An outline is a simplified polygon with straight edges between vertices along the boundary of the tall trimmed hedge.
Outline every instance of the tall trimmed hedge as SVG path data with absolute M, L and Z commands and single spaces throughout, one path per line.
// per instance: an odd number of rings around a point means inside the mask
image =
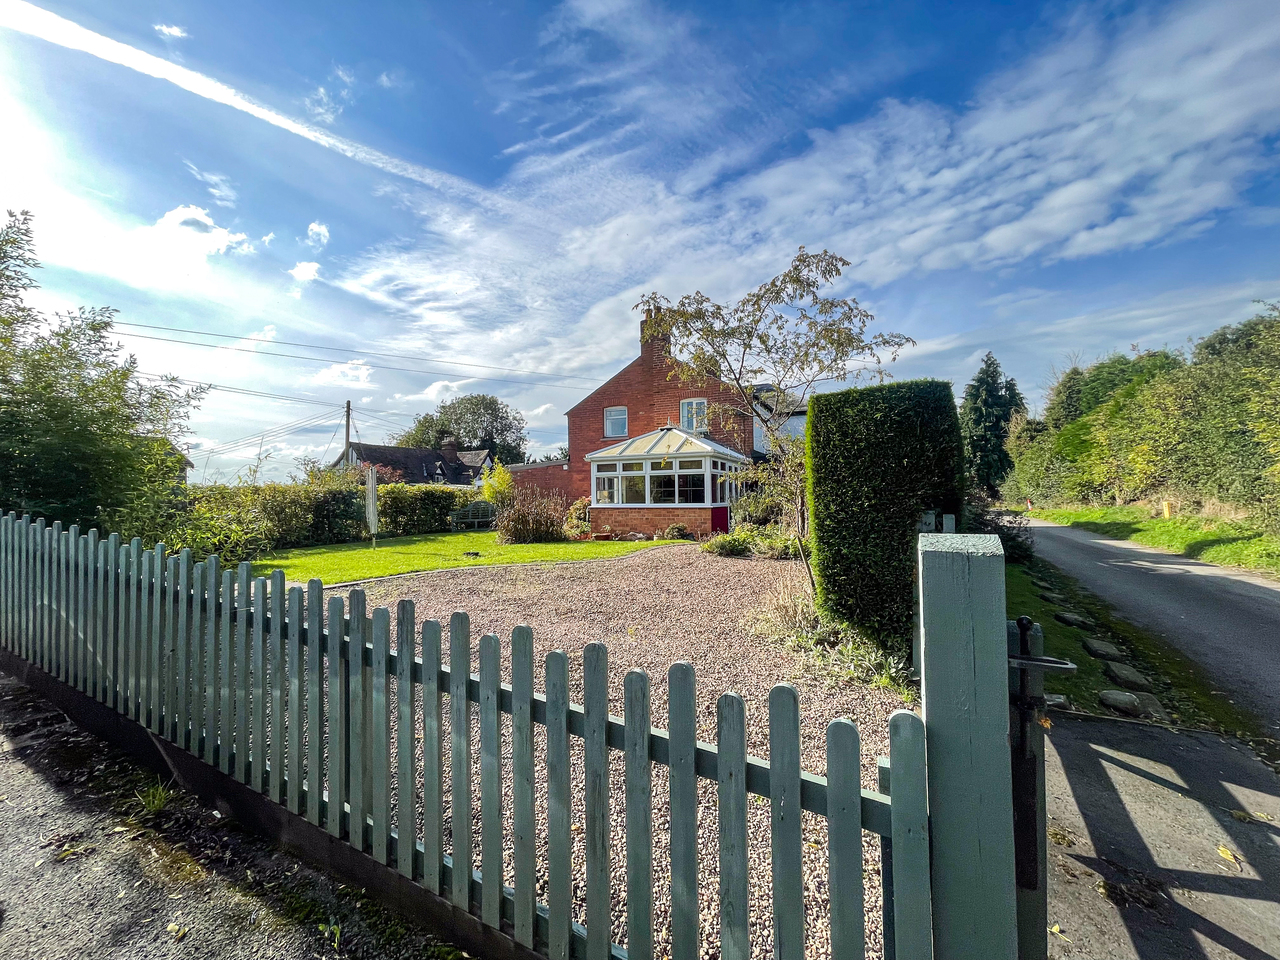
M 807 421 L 807 466 L 813 564 L 821 612 L 851 626 L 889 650 L 902 652 L 910 634 L 917 525 L 923 511 L 933 509 L 959 516 L 963 498 L 964 455 L 960 424 L 951 384 L 935 380 L 916 380 L 817 395 L 811 399 Z

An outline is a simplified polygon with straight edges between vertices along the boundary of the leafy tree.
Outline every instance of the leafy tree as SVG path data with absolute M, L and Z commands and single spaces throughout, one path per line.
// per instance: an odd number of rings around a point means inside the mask
M 481 475 L 481 498 L 493 504 L 496 510 L 500 511 L 506 508 L 514 499 L 516 492 L 516 487 L 514 479 L 510 471 L 499 461 L 491 467 L 486 466 Z
M 965 443 L 966 463 L 973 484 L 989 496 L 997 495 L 999 487 L 1012 467 L 1012 460 L 1005 447 L 1010 431 L 1010 423 L 1017 414 L 1025 414 L 1025 402 L 1013 378 L 1005 378 L 999 363 L 992 353 L 988 351 L 975 377 L 966 386 L 960 410 L 960 420 Z
M 1189 363 L 1176 353 L 1157 351 L 1105 358 L 1082 372 L 1083 415 L 1059 429 L 1034 435 L 1015 426 L 1006 445 L 1016 465 L 1003 489 L 1006 500 L 1030 497 L 1039 503 L 1108 500 L 1119 503 L 1168 497 L 1194 502 L 1217 501 L 1245 509 L 1263 521 L 1280 522 L 1280 390 L 1280 305 L 1267 304 L 1264 312 L 1244 322 L 1219 329 L 1196 344 Z M 1100 404 L 1088 410 L 1088 401 L 1106 393 Z
M 874 378 L 883 381 L 882 352 L 895 360 L 902 347 L 915 342 L 900 333 L 867 333 L 875 317 L 854 299 L 822 296 L 823 288 L 833 284 L 850 262 L 827 251 L 811 255 L 802 245 L 786 271 L 736 301 L 720 305 L 699 291 L 682 296 L 676 304 L 655 291 L 642 297 L 634 306 L 644 311 L 649 334 L 669 337 L 674 356 L 683 362 L 674 365 L 670 375 L 693 382 L 712 374 L 731 388 L 733 404 L 710 403 L 706 416 L 723 418 L 734 409 L 749 412 L 760 426 L 771 456 L 746 476 L 786 502 L 780 518 L 799 538 L 806 534 L 804 441 L 785 430 L 793 410 L 805 408 L 818 383 Z
M 521 463 L 525 461 L 528 441 L 525 418 L 518 410 L 490 394 L 468 394 L 440 404 L 435 411 L 419 415 L 411 428 L 393 439 L 397 445 L 438 449 L 444 437 L 450 434 L 456 436 L 461 450 L 490 450 L 496 459 L 504 463 Z
M 540 461 L 545 462 L 569 459 L 569 450 L 567 442 L 559 445 L 555 451 L 543 455 Z
M 0 510 L 26 512 L 85 527 L 134 502 L 155 502 L 154 510 L 164 509 L 181 487 L 184 459 L 175 442 L 182 436 L 188 412 L 201 391 L 182 391 L 173 380 L 145 381 L 138 375 L 134 357 L 120 357 L 120 347 L 109 339 L 114 310 L 107 308 L 84 308 L 49 318 L 23 303 L 23 293 L 37 286 L 32 274 L 37 267 L 31 214 L 10 212 L 0 232 Z
M 1084 372 L 1077 366 L 1071 366 L 1058 380 L 1052 388 L 1045 409 L 1044 422 L 1050 429 L 1059 430 L 1080 418 L 1083 414 L 1083 400 L 1082 391 L 1084 380 Z

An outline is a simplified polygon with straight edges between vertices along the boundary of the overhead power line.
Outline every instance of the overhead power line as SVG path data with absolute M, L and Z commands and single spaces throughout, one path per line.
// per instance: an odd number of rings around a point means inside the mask
M 188 386 L 206 387 L 217 391 L 249 396 L 330 407 L 336 405 L 331 401 L 324 401 L 311 398 L 304 398 L 218 384 L 203 380 L 192 380 L 169 375 L 163 375 L 138 371 L 139 375 L 154 379 L 169 379 Z
M 603 379 L 570 374 L 566 374 L 429 357 L 414 354 L 371 351 L 324 345 L 319 343 L 216 333 L 185 328 L 120 321 L 115 321 L 114 325 L 187 334 L 219 339 L 291 346 L 347 354 L 403 360 L 410 360 L 510 373 L 550 377 L 563 380 L 578 380 L 595 384 L 604 383 Z M 145 335 L 119 331 L 122 335 L 141 337 Z M 172 342 L 188 343 L 189 341 L 176 340 Z M 467 377 L 471 379 L 488 379 L 492 378 Z M 155 337 L 151 339 L 166 339 Z
M 213 447 L 192 451 L 194 456 L 206 458 L 228 454 L 252 444 L 280 439 L 307 427 L 325 423 L 341 408 L 334 406 L 327 411 L 308 417 L 275 426 L 259 432 L 218 444 Z
M 589 389 L 583 386 L 549 383 L 544 382 L 463 375 L 453 371 L 435 371 L 366 363 L 362 362 L 361 366 L 365 369 L 395 371 L 489 382 L 501 382 L 579 391 Z M 330 358 L 319 358 L 280 352 L 237 347 L 227 344 L 209 344 L 150 335 L 132 333 L 125 331 L 116 331 L 123 336 L 151 340 L 174 343 L 183 345 L 294 359 L 331 365 L 337 362 Z

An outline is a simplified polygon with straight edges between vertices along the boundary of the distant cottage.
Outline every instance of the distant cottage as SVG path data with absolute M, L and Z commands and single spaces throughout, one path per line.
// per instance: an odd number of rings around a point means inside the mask
M 564 493 L 571 498 L 590 497 L 592 532 L 653 534 L 678 521 L 691 532 L 703 536 L 729 530 L 731 506 L 740 490 L 739 472 L 754 460 L 753 414 L 743 409 L 732 387 L 712 375 L 690 379 L 678 374 L 668 338 L 642 324 L 640 356 L 567 412 L 569 459 L 512 468 L 515 483 Z M 708 407 L 718 407 L 725 415 L 708 418 Z
M 367 463 L 397 471 L 403 478 L 403 482 L 413 484 L 430 484 L 473 485 L 478 482 L 483 470 L 494 463 L 489 450 L 459 451 L 456 437 L 444 436 L 440 449 L 392 446 L 355 442 L 350 442 L 330 467 Z

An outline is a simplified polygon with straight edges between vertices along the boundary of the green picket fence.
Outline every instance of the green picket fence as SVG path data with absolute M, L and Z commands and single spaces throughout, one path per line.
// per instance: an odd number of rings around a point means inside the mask
M 564 652 L 549 653 L 542 667 L 545 694 L 536 693 L 532 632 L 521 626 L 511 635 L 510 685 L 500 683 L 502 643 L 492 634 L 479 639 L 478 672 L 473 673 L 471 627 L 466 614 L 455 613 L 448 624 L 417 622 L 412 602 L 366 611 L 363 591 L 325 598 L 321 581 L 287 589 L 282 572 L 254 580 L 246 563 L 233 570 L 139 544 L 11 514 L 0 520 L 0 626 L 6 649 L 252 788 L 552 960 L 653 957 L 653 819 L 650 789 L 654 764 L 668 768 L 671 892 L 670 957 L 694 960 L 710 938 L 728 960 L 749 957 L 748 797 L 767 797 L 771 814 L 773 956 L 796 960 L 806 955 L 801 810 L 826 818 L 832 957 L 865 957 L 863 830 L 882 837 L 886 954 L 907 960 L 933 957 L 931 865 L 924 722 L 903 710 L 890 719 L 892 792 L 882 763 L 881 792 L 861 789 L 859 731 L 850 720 L 836 720 L 826 730 L 826 778 L 801 770 L 798 696 L 788 684 L 774 686 L 769 699 L 769 760 L 747 756 L 744 702 L 731 692 L 718 698 L 716 745 L 696 741 L 694 670 L 683 662 L 670 667 L 668 730 L 652 727 L 648 675 L 636 669 L 626 674 L 624 717 L 608 715 L 608 650 L 596 642 L 584 650 L 584 705 L 569 702 L 569 663 Z M 699 926 L 698 781 L 715 781 L 718 804 L 719 928 Z M 625 769 L 626 948 L 612 942 L 610 765 L 620 761 Z M 578 802 L 585 819 L 585 926 L 574 923 L 571 817 Z M 472 863 L 472 703 L 479 704 L 479 864 Z M 535 785 L 547 785 L 545 863 L 537 863 Z M 586 793 L 573 796 L 570 759 L 572 738 L 581 740 Z M 503 734 L 510 736 L 511 803 L 503 806 Z M 442 765 L 446 738 L 451 772 L 450 819 L 446 825 Z M 515 886 L 504 887 L 504 838 L 509 837 Z M 535 726 L 545 727 L 545 755 L 535 759 Z M 537 874 L 545 875 L 545 903 L 535 896 Z

